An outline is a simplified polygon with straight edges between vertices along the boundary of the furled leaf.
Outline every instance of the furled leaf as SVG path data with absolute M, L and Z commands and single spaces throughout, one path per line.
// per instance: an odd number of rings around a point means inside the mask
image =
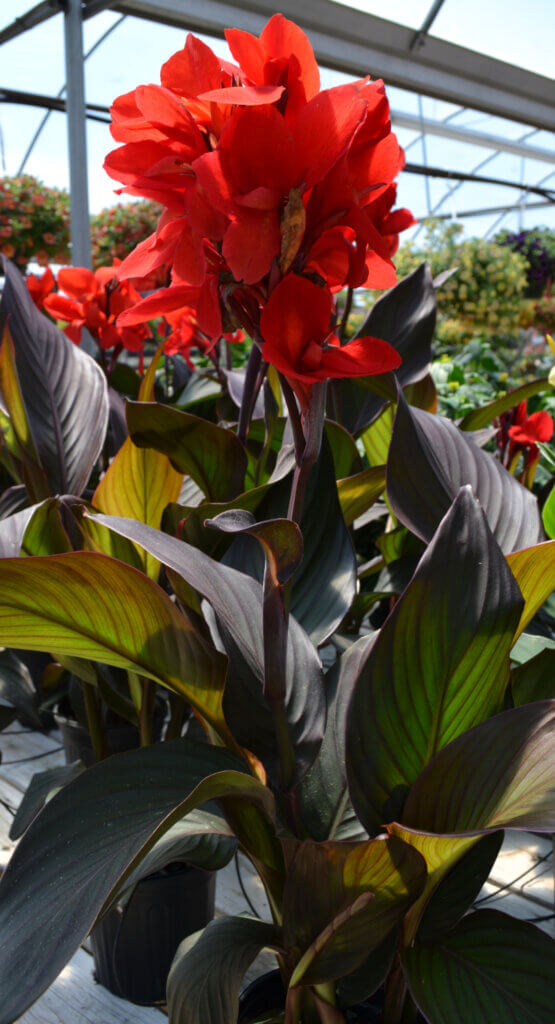
M 370 336 L 380 338 L 390 343 L 402 355 L 402 362 L 396 375 L 402 387 L 427 375 L 432 358 L 431 347 L 436 321 L 436 301 L 430 270 L 427 264 L 422 264 L 419 268 L 382 296 L 374 305 L 358 332 L 359 337 Z M 379 414 L 384 404 L 384 398 L 372 391 L 383 378 L 368 378 L 368 388 L 363 381 L 355 380 L 334 381 L 331 386 L 332 399 L 341 414 L 337 417 L 352 434 L 356 434 L 365 427 Z
M 230 751 L 181 739 L 121 754 L 95 765 L 76 778 L 51 799 L 21 839 L 0 883 L 0 933 L 3 955 L 0 961 L 0 1024 L 11 1024 L 44 991 L 71 957 L 118 886 L 159 837 L 186 814 L 206 801 L 221 798 L 245 798 L 269 809 L 269 793 L 253 777 L 245 773 L 245 762 Z
M 357 844 L 304 841 L 300 845 L 289 866 L 284 893 L 284 939 L 287 946 L 304 951 L 292 975 L 290 986 L 319 983 L 343 976 L 356 968 L 372 950 L 378 947 L 421 891 L 425 880 L 425 868 L 422 858 L 412 849 L 398 840 L 381 838 Z
M 469 488 L 462 489 L 424 554 L 410 584 L 390 614 L 358 676 L 347 716 L 347 766 L 350 794 L 359 818 L 372 835 L 383 823 L 400 817 L 407 791 L 434 755 L 452 740 L 499 709 L 509 677 L 509 652 L 522 607 L 521 596 L 504 559 Z
M 171 407 L 148 402 L 129 402 L 127 406 L 127 419 L 130 436 L 134 444 L 140 448 L 152 448 L 168 457 L 176 471 L 190 476 L 210 501 L 227 501 L 238 495 L 243 488 L 247 462 L 245 450 L 235 434 L 206 420 Z
M 291 595 L 291 611 L 315 644 L 320 644 L 335 631 L 349 609 L 356 590 L 356 564 L 352 542 L 341 513 L 329 447 L 325 439 L 319 458 L 308 479 L 301 521 L 304 549 L 303 561 L 293 580 Z M 264 560 L 257 544 L 249 537 L 238 537 L 228 550 L 222 561 L 261 580 L 263 576 Z M 287 478 L 275 484 L 257 508 L 257 520 L 282 518 L 287 515 L 291 484 Z
M 339 480 L 337 486 L 339 499 L 345 523 L 349 526 L 373 505 L 376 500 L 380 497 L 385 487 L 385 466 L 374 466 L 370 468 L 352 476 Z
M 523 595 L 525 603 L 521 618 L 515 638 L 520 635 L 539 609 L 555 590 L 555 541 L 550 541 L 521 550 L 515 551 L 507 556 L 507 561 Z
M 104 441 L 108 422 L 108 401 L 106 379 L 94 359 L 72 343 L 61 330 L 35 307 L 22 276 L 8 260 L 3 259 L 5 277 L 0 310 L 0 334 L 7 321 L 14 346 L 16 365 L 25 409 L 35 446 L 53 494 L 68 493 L 81 494 L 87 483 Z
M 227 734 L 222 712 L 222 697 L 225 675 L 225 659 L 205 645 L 186 618 L 158 586 L 133 568 L 106 556 L 84 552 L 41 558 L 21 558 L 0 560 L 0 644 L 30 650 L 47 651 L 100 662 L 132 670 L 153 679 L 185 697 L 222 735 Z
M 126 877 L 124 883 L 114 896 L 114 902 L 121 902 L 123 894 L 127 900 L 131 891 L 139 881 L 166 868 L 169 864 L 180 862 L 215 872 L 227 865 L 237 849 L 237 840 L 223 817 L 207 811 L 195 809 L 173 825 L 159 838 L 146 855 Z
M 225 718 L 235 739 L 262 760 L 268 772 L 275 773 L 277 766 L 277 751 L 271 713 L 262 693 L 264 670 L 262 615 L 262 588 L 256 581 L 236 570 L 217 562 L 192 546 L 131 520 L 99 515 L 93 517 L 95 521 L 139 544 L 208 601 L 226 632 L 226 650 L 231 659 L 225 691 Z M 285 699 L 290 732 L 295 750 L 298 777 L 302 776 L 316 756 L 323 736 L 326 715 L 319 658 L 313 646 L 299 625 L 291 615 L 289 620 L 286 688 Z
M 505 394 L 497 397 L 491 402 L 467 413 L 459 424 L 461 429 L 465 431 L 478 430 L 490 424 L 495 419 L 507 411 L 514 408 L 530 397 L 548 389 L 549 385 L 547 378 L 541 378 L 529 382 L 515 389 L 510 390 Z
M 368 656 L 377 634 L 373 633 L 361 638 L 347 649 L 329 670 L 325 678 L 327 711 L 326 732 L 317 758 L 298 786 L 298 797 L 304 826 L 311 838 L 318 841 L 331 840 L 358 840 L 366 838 L 366 833 L 353 810 L 347 787 L 345 760 L 345 716 L 354 685 Z
M 202 931 L 186 938 L 178 948 L 168 977 L 167 988 L 168 1013 L 170 1024 L 219 1024 L 236 1021 L 239 1007 L 239 991 L 242 977 L 259 952 L 265 947 L 279 948 L 282 944 L 281 929 L 274 925 L 249 917 L 224 917 L 213 921 Z
M 11 515 L 4 519 L 0 520 L 0 558 L 14 557 L 19 555 L 25 532 L 30 521 L 39 505 L 38 504 L 23 509 Z
M 543 534 L 537 501 L 534 495 L 505 470 L 493 456 L 481 449 L 450 421 L 415 408 L 410 408 L 400 393 L 387 463 L 387 492 L 392 510 L 400 521 L 425 541 L 429 541 L 460 488 L 469 483 L 483 507 L 493 534 L 504 553 L 540 542 Z
M 551 1024 L 553 1017 L 553 941 L 535 926 L 494 910 L 482 910 L 468 916 L 433 945 L 416 944 L 403 952 L 403 965 L 412 996 L 430 1024 L 459 1024 L 463 1021 L 498 1024 Z

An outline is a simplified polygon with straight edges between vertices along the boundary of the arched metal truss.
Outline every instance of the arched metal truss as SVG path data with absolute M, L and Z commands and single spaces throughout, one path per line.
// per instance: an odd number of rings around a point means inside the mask
M 447 217 L 440 209 L 466 181 L 488 182 L 521 190 L 517 203 L 460 212 L 463 217 L 500 212 L 494 228 L 511 209 L 543 208 L 553 203 L 555 194 L 548 186 L 555 168 L 537 182 L 511 181 L 479 174 L 503 152 L 520 156 L 522 169 L 527 159 L 555 165 L 555 151 L 529 142 L 538 131 L 555 131 L 555 81 L 428 35 L 444 0 L 434 0 L 418 31 L 326 0 L 280 0 L 279 10 L 305 28 L 321 65 L 351 74 L 384 77 L 388 84 L 415 92 L 419 98 L 418 116 L 392 109 L 392 121 L 396 126 L 416 131 L 418 135 L 405 146 L 407 151 L 420 142 L 422 164 L 407 164 L 406 171 L 427 177 L 442 177 L 456 181 L 433 206 L 429 186 L 426 187 L 427 209 L 423 222 L 432 216 Z M 57 97 L 37 96 L 0 88 L 0 101 L 28 103 L 67 112 L 71 207 L 72 262 L 90 265 L 90 247 L 85 123 L 87 117 L 105 121 L 107 109 L 85 103 L 82 22 L 106 10 L 220 37 L 229 24 L 258 34 L 276 7 L 276 0 L 203 0 L 202 5 L 196 0 L 44 0 L 0 31 L 0 45 L 58 14 L 63 14 L 66 62 L 66 103 L 61 89 Z M 428 166 L 426 136 L 437 136 L 482 147 L 487 152 L 469 173 Z M 515 140 L 478 131 L 453 123 L 468 108 L 531 126 Z M 423 117 L 422 95 L 457 104 L 458 109 L 442 120 Z M 541 201 L 527 202 L 528 195 L 540 195 Z

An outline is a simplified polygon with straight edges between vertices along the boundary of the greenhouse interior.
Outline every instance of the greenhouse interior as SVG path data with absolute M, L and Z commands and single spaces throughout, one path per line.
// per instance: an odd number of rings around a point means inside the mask
M 0 1024 L 292 1024 L 552 1024 L 555 1001 L 555 154 L 554 5 L 548 0 L 389 0 L 303 0 L 234 0 L 8 0 L 0 13 Z

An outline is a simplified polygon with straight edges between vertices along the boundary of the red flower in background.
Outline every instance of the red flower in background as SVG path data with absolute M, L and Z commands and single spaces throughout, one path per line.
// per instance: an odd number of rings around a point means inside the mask
M 56 283 L 55 277 L 50 267 L 47 267 L 43 274 L 38 277 L 33 274 L 28 275 L 26 279 L 26 284 L 34 303 L 37 308 L 41 309 L 47 296 L 54 290 Z
M 528 416 L 526 400 L 518 405 L 514 414 L 513 425 L 509 427 L 507 432 L 510 439 L 514 454 L 518 448 L 527 449 L 529 460 L 533 461 L 539 457 L 539 450 L 536 443 L 548 442 L 554 434 L 554 421 L 546 411 L 539 411 Z
M 102 349 L 123 348 L 135 352 L 142 352 L 144 340 L 151 335 L 147 326 L 133 328 L 116 326 L 116 319 L 120 313 L 140 300 L 140 295 L 129 282 L 119 282 L 115 276 L 118 261 L 111 267 L 101 268 L 94 273 L 86 268 L 77 267 L 60 269 L 57 279 L 59 292 L 47 294 L 42 303 L 43 308 L 54 318 L 66 322 L 64 331 L 75 344 L 80 344 L 82 327 L 86 328 L 96 340 Z

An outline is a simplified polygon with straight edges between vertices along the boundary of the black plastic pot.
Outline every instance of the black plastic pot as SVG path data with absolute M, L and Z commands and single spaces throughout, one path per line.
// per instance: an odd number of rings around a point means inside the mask
M 214 915 L 216 874 L 176 863 L 138 883 L 127 905 L 112 908 L 93 929 L 90 936 L 94 955 L 96 980 L 114 994 L 140 1005 L 154 1005 L 164 1002 L 167 976 L 178 945 L 187 935 L 206 926 Z
M 276 970 L 262 976 L 254 981 L 245 989 L 240 998 L 238 1024 L 250 1024 L 263 1014 L 283 1011 L 285 1002 L 285 991 L 280 971 Z M 380 1024 L 382 1019 L 383 1001 L 383 989 L 379 989 L 372 997 L 357 1006 L 352 1007 L 344 1011 L 347 1024 Z M 416 1018 L 417 1024 L 426 1024 L 425 1018 L 419 1013 Z
M 92 745 L 88 732 L 82 725 L 65 713 L 65 708 L 62 704 L 55 709 L 54 716 L 56 724 L 60 731 L 66 762 L 69 764 L 79 760 L 88 768 L 95 762 Z M 118 719 L 114 717 L 112 721 L 108 720 L 104 727 L 108 748 L 110 754 L 120 753 L 140 746 L 140 736 L 137 727 L 131 723 L 122 719 Z M 156 704 L 153 719 L 153 741 L 157 742 L 160 738 L 165 715 L 165 704 L 161 701 Z

